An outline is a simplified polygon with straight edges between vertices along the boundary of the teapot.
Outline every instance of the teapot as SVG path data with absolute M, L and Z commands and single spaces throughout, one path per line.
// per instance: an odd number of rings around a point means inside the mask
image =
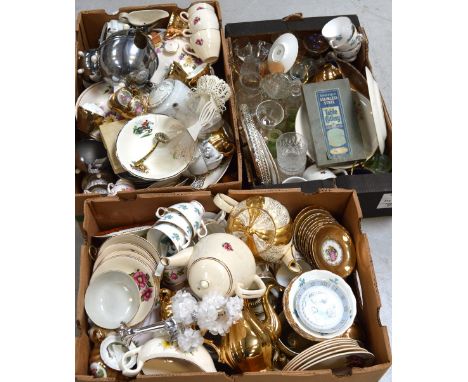
M 239 202 L 223 194 L 217 194 L 214 199 L 215 205 L 230 215 L 227 222 L 226 232 L 230 233 L 242 239 L 251 250 L 254 256 L 261 260 L 271 263 L 278 263 L 282 262 L 293 272 L 297 273 L 302 270 L 294 258 L 292 252 L 292 229 L 293 225 L 288 210 L 282 204 L 273 198 L 261 196 L 252 196 L 243 201 Z
M 165 257 L 161 261 L 164 266 L 187 266 L 187 275 L 190 287 L 199 298 L 211 292 L 216 292 L 226 296 L 236 295 L 244 299 L 259 298 L 266 292 L 266 285 L 256 273 L 255 259 L 248 246 L 241 240 L 233 235 L 222 233 L 215 233 L 202 238 L 195 246 L 187 248 L 170 257 Z M 247 289 L 254 285 L 258 288 L 254 290 Z
M 143 86 L 151 79 L 158 66 L 158 58 L 152 42 L 150 38 L 140 30 L 131 28 L 114 33 L 104 40 L 97 49 L 84 52 L 77 52 L 83 61 L 84 68 L 79 69 L 78 73 L 94 78 L 101 77 L 107 82 L 114 86 L 127 85 Z

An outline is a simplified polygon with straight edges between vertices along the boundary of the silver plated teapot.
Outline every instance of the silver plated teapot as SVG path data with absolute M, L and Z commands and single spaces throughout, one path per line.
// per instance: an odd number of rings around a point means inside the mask
M 130 85 L 143 86 L 148 82 L 158 67 L 158 59 L 151 39 L 139 29 L 131 29 L 119 31 L 111 35 L 100 44 L 99 48 L 77 53 L 82 59 L 84 68 L 79 69 L 78 72 L 97 78 L 101 77 L 107 82 L 114 86 L 121 85 Z

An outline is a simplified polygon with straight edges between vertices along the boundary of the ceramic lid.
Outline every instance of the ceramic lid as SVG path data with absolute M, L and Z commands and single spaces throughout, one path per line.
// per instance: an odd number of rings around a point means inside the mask
M 235 286 L 232 274 L 228 267 L 222 262 L 212 257 L 205 257 L 196 260 L 188 267 L 188 278 L 191 289 L 200 297 L 214 291 L 226 296 L 229 296 L 233 294 Z

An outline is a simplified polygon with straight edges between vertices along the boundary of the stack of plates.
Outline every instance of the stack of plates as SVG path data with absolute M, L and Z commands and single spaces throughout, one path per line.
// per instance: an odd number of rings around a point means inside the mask
M 347 277 L 354 270 L 356 262 L 356 252 L 351 236 L 345 228 L 338 223 L 328 211 L 312 207 L 307 207 L 299 212 L 294 222 L 293 243 L 295 247 L 306 259 L 312 266 L 316 268 L 330 271 L 342 277 Z
M 323 341 L 341 336 L 351 327 L 356 316 L 356 300 L 353 291 L 344 279 L 326 270 L 312 270 L 297 276 L 286 288 L 283 295 L 283 305 L 285 317 L 293 330 L 301 336 L 312 341 Z
M 320 369 L 334 369 L 336 374 L 346 373 L 348 368 L 357 367 L 365 367 L 372 366 L 375 360 L 375 356 L 371 353 L 359 345 L 357 341 L 350 339 L 342 338 L 338 338 L 321 342 L 308 348 L 295 357 L 284 367 L 283 371 L 315 370 Z
M 133 177 L 141 180 L 141 185 L 178 178 L 187 167 L 192 159 L 196 145 L 185 127 L 180 121 L 164 115 L 154 114 L 145 114 L 137 117 L 129 121 L 121 130 L 116 140 L 116 155 L 123 168 Z M 159 143 L 154 150 L 156 144 L 155 137 L 158 132 L 167 135 L 168 143 Z M 134 163 L 146 157 L 143 164 L 147 167 L 143 170 L 134 166 Z
M 138 308 L 132 319 L 124 323 L 128 326 L 135 326 L 142 322 L 152 310 L 159 295 L 159 278 L 154 277 L 157 267 L 160 262 L 159 252 L 149 242 L 140 236 L 132 234 L 125 234 L 116 236 L 110 238 L 104 242 L 99 251 L 93 267 L 93 273 L 87 290 L 91 290 L 95 280 L 99 280 L 101 275 L 111 272 L 119 272 L 128 275 L 133 281 L 136 284 L 139 296 Z M 87 308 L 87 313 L 92 321 L 95 321 L 90 313 Z M 110 311 L 109 316 L 113 314 Z

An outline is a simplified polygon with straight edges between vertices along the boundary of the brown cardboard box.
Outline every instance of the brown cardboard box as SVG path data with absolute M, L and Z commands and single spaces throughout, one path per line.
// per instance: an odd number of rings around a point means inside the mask
M 244 163 L 247 180 L 250 188 L 282 188 L 299 187 L 305 192 L 313 192 L 320 188 L 328 188 L 332 187 L 352 189 L 356 189 L 365 217 L 382 216 L 391 215 L 392 174 L 374 175 L 376 174 L 341 176 L 335 179 L 302 182 L 295 184 L 260 186 L 255 183 L 255 173 L 251 167 L 250 154 L 245 143 L 243 154 L 246 159 Z M 292 32 L 298 37 L 305 36 L 315 32 L 320 32 L 323 26 L 331 19 L 342 15 L 315 17 L 304 17 L 300 13 L 278 20 L 268 20 L 234 23 L 225 25 L 225 61 L 233 60 L 233 39 L 238 39 L 243 42 L 263 40 L 272 43 L 281 33 Z M 357 59 L 353 63 L 354 69 L 349 71 L 348 76 L 358 73 L 365 77 L 365 66 L 372 70 L 368 55 L 369 46 L 372 42 L 368 40 L 364 28 L 360 25 L 359 18 L 355 15 L 344 15 L 351 19 L 365 37 Z M 391 157 L 392 153 L 392 122 L 384 101 L 383 103 L 384 115 L 387 127 L 386 149 L 385 153 Z M 239 130 L 242 142 L 246 142 L 244 138 L 236 99 L 233 99 L 233 112 L 236 125 Z M 367 84 L 365 80 L 359 81 L 358 90 L 368 98 Z M 237 78 L 237 74 L 230 70 L 227 76 L 232 88 Z M 306 53 L 300 42 L 299 48 L 301 53 Z M 390 203 L 382 203 L 386 200 L 390 200 Z M 234 68 L 233 61 L 230 68 Z
M 367 337 L 367 348 L 376 355 L 376 365 L 365 368 L 353 368 L 351 375 L 340 377 L 334 376 L 330 370 L 323 370 L 296 372 L 253 372 L 229 376 L 223 373 L 196 373 L 156 376 L 140 376 L 136 378 L 151 381 L 229 381 L 254 381 L 277 382 L 289 381 L 346 382 L 377 382 L 391 365 L 391 353 L 387 330 L 380 322 L 379 315 L 381 304 L 367 238 L 361 231 L 362 214 L 356 193 L 352 190 L 338 189 L 325 189 L 313 194 L 302 193 L 299 189 L 269 190 L 231 191 L 229 195 L 239 201 L 253 195 L 265 195 L 276 199 L 285 205 L 293 218 L 304 206 L 315 205 L 328 209 L 351 233 L 357 249 L 357 270 L 354 278 L 350 280 L 358 302 L 358 313 Z M 198 200 L 204 205 L 207 211 L 216 211 L 211 194 L 207 191 L 202 192 L 180 193 L 138 194 L 133 200 L 121 201 L 111 198 L 89 199 L 85 204 L 84 228 L 86 232 L 86 243 L 81 248 L 80 276 L 77 303 L 77 323 L 79 334 L 76 340 L 75 367 L 76 381 L 114 381 L 114 379 L 95 379 L 87 373 L 90 344 L 87 334 L 88 325 L 84 308 L 84 295 L 90 279 L 92 262 L 88 254 L 88 245 L 92 236 L 100 231 L 128 224 L 143 223 L 154 219 L 154 211 L 161 206 L 168 206 L 176 202 Z
M 108 15 L 104 9 L 82 11 L 78 14 L 76 25 L 76 52 L 98 47 L 98 40 L 105 22 L 118 18 L 118 13 L 144 9 L 163 9 L 170 13 L 179 7 L 174 3 L 158 4 L 140 6 L 121 7 L 115 15 Z M 231 101 L 228 101 L 226 110 L 224 116 L 233 128 L 235 137 L 236 149 L 236 153 L 232 160 L 229 168 L 222 181 L 209 187 L 208 190 L 215 192 L 226 192 L 230 189 L 240 189 L 242 181 L 242 161 L 238 133 L 233 122 Z M 85 200 L 102 196 L 98 194 L 85 194 L 80 192 L 80 183 L 83 175 L 76 175 L 75 198 L 75 213 L 77 222 L 81 225 L 83 217 L 83 208 Z M 148 190 L 144 189 L 133 192 L 122 192 L 118 194 L 123 198 L 132 198 L 137 193 L 148 193 L 178 191 L 191 191 L 191 186 L 180 186 L 178 187 L 172 187 Z M 222 78 L 227 77 L 225 73 L 228 71 L 229 65 L 224 59 L 225 41 L 221 32 L 222 44 L 219 60 L 214 66 L 216 74 Z M 77 98 L 84 89 L 80 78 L 75 72 L 75 97 Z M 215 8 L 221 27 L 222 21 L 221 9 L 218 2 L 213 0 L 207 0 L 206 3 L 212 4 Z M 76 132 L 77 138 L 82 134 L 77 128 Z M 78 56 L 76 55 L 75 65 L 78 66 Z

